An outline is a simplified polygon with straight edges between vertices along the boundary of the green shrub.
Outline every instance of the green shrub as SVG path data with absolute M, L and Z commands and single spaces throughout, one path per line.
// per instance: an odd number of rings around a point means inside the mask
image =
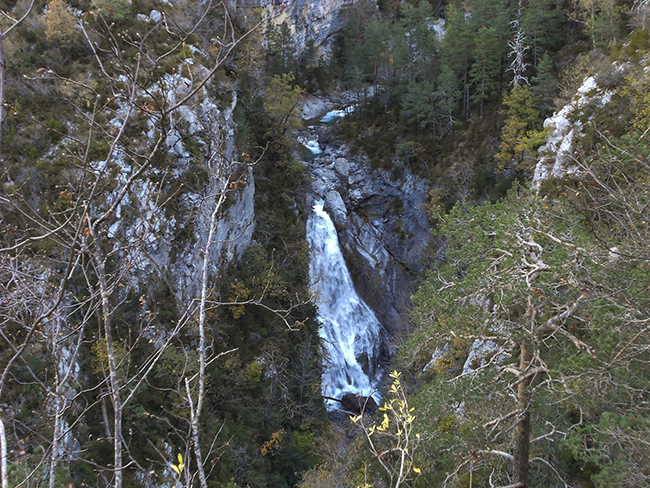
M 53 142 L 59 142 L 64 135 L 68 133 L 67 125 L 64 123 L 57 120 L 53 118 L 49 118 L 51 119 L 46 123 L 46 126 L 53 130 L 48 131 Z
M 116 21 L 123 21 L 131 12 L 131 4 L 130 0 L 94 0 L 94 6 L 99 9 L 106 18 Z
M 107 157 L 110 149 L 106 141 L 101 140 L 92 142 L 89 148 L 88 159 L 92 161 L 96 161 L 103 160 Z

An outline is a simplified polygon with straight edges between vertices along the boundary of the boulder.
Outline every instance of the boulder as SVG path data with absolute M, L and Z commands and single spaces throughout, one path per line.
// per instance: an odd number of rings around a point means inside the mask
M 376 401 L 370 396 L 365 396 L 353 393 L 346 393 L 341 399 L 341 410 L 357 415 L 364 413 L 370 414 L 372 415 L 378 408 Z
M 339 230 L 345 228 L 347 221 L 347 212 L 345 204 L 341 196 L 338 192 L 333 190 L 328 192 L 325 197 L 324 210 L 328 212 L 331 217 L 334 224 L 338 231 Z
M 334 167 L 336 172 L 346 181 L 349 175 L 350 170 L 350 166 L 347 160 L 343 158 L 337 158 L 334 163 Z
M 314 119 L 320 116 L 328 111 L 332 109 L 333 105 L 330 101 L 310 95 L 305 98 L 302 103 L 301 110 L 301 118 L 304 120 Z

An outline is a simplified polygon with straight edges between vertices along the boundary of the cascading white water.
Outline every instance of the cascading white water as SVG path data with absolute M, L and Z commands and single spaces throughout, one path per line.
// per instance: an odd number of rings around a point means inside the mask
M 318 312 L 318 319 L 321 325 L 319 333 L 327 348 L 329 357 L 322 380 L 322 394 L 329 397 L 340 398 L 346 393 L 356 393 L 366 396 L 378 396 L 375 392 L 380 339 L 380 324 L 372 311 L 362 299 L 357 295 L 340 249 L 335 228 L 329 216 L 323 209 L 323 201 L 315 203 L 307 224 L 307 237 L 310 247 L 310 279 Z M 332 402 L 326 401 L 327 407 L 337 407 Z

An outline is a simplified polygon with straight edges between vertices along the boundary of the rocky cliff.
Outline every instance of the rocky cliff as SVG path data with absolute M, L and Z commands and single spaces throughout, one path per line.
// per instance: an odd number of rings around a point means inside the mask
M 116 249 L 134 248 L 128 259 L 136 264 L 141 278 L 163 273 L 184 303 L 190 303 L 197 293 L 203 250 L 206 246 L 212 212 L 222 193 L 228 192 L 223 211 L 219 212 L 216 233 L 210 248 L 213 270 L 241 256 L 250 243 L 254 227 L 254 182 L 252 168 L 237 163 L 235 144 L 236 127 L 232 116 L 238 100 L 235 93 L 228 107 L 220 106 L 202 90 L 198 95 L 198 102 L 190 106 L 180 106 L 176 114 L 178 122 L 166 138 L 168 167 L 164 169 L 154 167 L 133 185 L 129 196 L 117 208 L 115 221 L 108 232 Z M 165 81 L 171 86 L 190 87 L 191 81 L 175 74 Z M 118 180 L 127 178 L 133 168 L 122 162 L 116 176 Z M 180 89 L 168 92 L 168 97 L 182 97 L 184 92 Z M 138 238 L 144 241 L 141 247 L 131 246 Z M 121 218 L 127 214 L 137 215 L 135 219 Z M 160 195 L 171 195 L 166 199 Z
M 573 99 L 561 109 L 545 120 L 544 128 L 549 131 L 546 144 L 539 148 L 539 158 L 532 183 L 532 189 L 538 190 L 542 182 L 551 178 L 561 178 L 567 175 L 579 173 L 580 169 L 574 157 L 574 153 L 584 135 L 584 126 L 592 121 L 594 115 L 589 115 L 596 107 L 600 108 L 609 103 L 612 97 L 612 92 L 599 87 L 595 77 L 588 77 L 578 89 Z
M 346 145 L 328 150 L 308 164 L 308 174 L 313 179 L 307 201 L 308 208 L 317 200 L 322 199 L 337 228 L 340 244 L 360 295 L 376 313 L 386 333 L 393 338 L 408 329 L 411 294 L 417 273 L 421 271 L 431 235 L 425 211 L 426 183 L 402 167 L 399 171 L 390 173 L 374 169 L 362 158 L 350 155 Z
M 317 1 L 307 0 L 261 0 L 257 1 L 247 0 L 243 2 L 239 2 L 237 6 L 253 7 L 258 6 L 262 7 L 267 14 L 274 17 L 273 22 L 277 26 L 286 21 L 292 34 L 296 49 L 299 53 L 304 50 L 308 40 L 314 41 L 314 47 L 321 47 L 328 51 L 335 34 L 345 27 L 347 23 L 349 10 L 358 4 L 365 3 L 376 7 L 376 0 L 321 0 Z

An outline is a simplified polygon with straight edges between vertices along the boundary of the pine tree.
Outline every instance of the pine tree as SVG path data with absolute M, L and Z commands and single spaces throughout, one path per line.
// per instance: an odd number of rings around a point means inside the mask
M 616 0 L 573 0 L 575 8 L 574 15 L 576 19 L 584 24 L 586 30 L 592 41 L 592 46 L 595 48 L 599 46 L 605 46 L 613 39 L 619 35 L 618 25 L 620 21 L 620 9 Z
M 435 98 L 435 105 L 439 114 L 442 135 L 448 134 L 454 135 L 454 119 L 453 115 L 457 107 L 460 96 L 460 92 L 458 80 L 453 71 L 449 66 L 443 64 L 438 80 L 437 88 L 434 94 Z
M 499 168 L 504 169 L 513 163 L 521 163 L 527 151 L 526 138 L 529 131 L 539 128 L 539 102 L 528 85 L 514 85 L 510 92 L 504 96 L 504 103 L 508 108 L 507 112 L 508 116 L 501 134 L 501 142 L 499 150 L 495 157 L 498 163 Z
M 12 30 L 16 29 L 19 25 L 25 21 L 31 12 L 34 5 L 34 0 L 31 0 L 26 9 L 22 10 L 23 6 L 19 4 L 15 12 L 8 8 L 5 9 L 4 4 L 0 10 L 0 18 L 5 19 L 0 24 L 0 147 L 1 149 L 3 127 L 6 114 L 5 101 L 5 76 L 6 60 L 4 48 L 4 40 Z
M 470 61 L 474 45 L 476 41 L 475 37 L 466 18 L 466 11 L 453 3 L 448 8 L 447 16 L 446 31 L 442 46 L 442 57 L 443 64 L 450 67 L 456 74 L 460 87 L 462 95 L 462 114 L 466 115 L 469 108 L 469 91 L 470 87 L 469 76 Z
M 295 51 L 295 45 L 292 33 L 286 21 L 279 25 L 269 29 L 268 38 L 269 47 L 268 51 L 270 68 L 271 73 L 276 74 L 280 74 L 295 70 L 296 66 Z
M 349 15 L 348 21 L 345 27 L 340 33 L 333 44 L 332 69 L 346 67 L 350 57 L 360 42 L 360 31 L 357 16 L 354 10 Z
M 498 52 L 493 55 L 498 61 L 498 81 L 500 82 L 503 63 L 506 59 L 508 51 L 508 41 L 510 38 L 510 25 L 515 16 L 512 5 L 507 0 L 473 0 L 473 9 L 470 20 L 470 25 L 475 37 L 479 37 L 481 29 L 488 27 L 494 28 L 496 42 L 490 47 Z
M 398 24 L 401 28 L 395 32 L 396 39 L 401 39 L 406 47 L 404 55 L 405 60 L 404 67 L 408 74 L 409 80 L 415 78 L 419 79 L 426 78 L 430 79 L 434 74 L 435 59 L 438 53 L 438 43 L 435 33 L 429 25 L 433 16 L 433 10 L 430 4 L 422 1 L 418 7 L 408 4 L 403 5 L 401 9 L 401 18 Z
M 483 121 L 484 113 L 484 105 L 486 101 L 490 99 L 498 92 L 499 86 L 498 80 L 500 63 L 500 53 L 499 44 L 496 27 L 493 26 L 489 27 L 485 26 L 480 29 L 477 36 L 474 52 L 475 61 L 470 72 L 470 79 L 475 88 L 474 100 L 479 102 L 480 110 L 480 117 Z
M 532 64 L 536 67 L 541 54 L 546 51 L 558 49 L 562 42 L 562 30 L 565 19 L 564 13 L 555 1 L 551 0 L 529 0 L 525 5 L 520 20 L 522 29 L 527 33 L 532 49 L 532 53 L 533 57 Z
M 79 36 L 79 32 L 76 25 L 76 21 L 71 11 L 63 0 L 52 0 L 48 5 L 48 10 L 44 16 L 45 26 L 45 35 L 48 42 L 54 45 L 65 48 L 74 45 Z
M 537 68 L 537 74 L 533 79 L 533 92 L 539 99 L 541 114 L 543 118 L 549 116 L 553 110 L 553 100 L 557 93 L 558 82 L 556 77 L 552 73 L 553 67 L 553 63 L 547 52 L 540 59 Z
M 434 100 L 433 83 L 427 80 L 420 82 L 413 81 L 409 86 L 408 90 L 401 98 L 401 109 L 408 123 L 417 122 L 417 129 L 419 134 L 421 129 L 431 126 L 433 134 L 433 140 L 436 141 L 436 130 L 437 126 L 436 119 L 436 115 L 433 102 Z
M 581 190 L 587 215 L 557 201 L 543 200 L 519 188 L 497 203 L 470 208 L 459 204 L 443 218 L 438 231 L 448 239 L 444 262 L 435 268 L 415 297 L 414 319 L 420 327 L 404 348 L 415 371 L 426 342 L 437 343 L 444 355 L 435 354 L 408 402 L 418 411 L 426 407 L 429 417 L 416 425 L 425 440 L 428 460 L 448 475 L 438 480 L 432 467 L 428 486 L 450 486 L 459 480 L 468 482 L 462 486 L 481 486 L 488 477 L 494 486 L 516 486 L 521 488 L 566 486 L 569 469 L 583 468 L 591 472 L 595 487 L 646 486 L 650 477 L 646 444 L 650 436 L 647 419 L 648 373 L 644 360 L 649 355 L 647 310 L 648 294 L 640 291 L 648 282 L 641 277 L 648 270 L 637 258 L 647 255 L 647 239 L 614 264 L 587 229 L 585 216 L 600 214 L 595 224 L 631 244 L 619 231 L 628 228 L 633 234 L 640 215 L 608 214 L 600 209 L 615 209 L 626 191 L 614 198 L 616 184 L 600 178 L 618 173 L 607 168 L 599 174 L 595 162 L 591 167 L 594 181 L 603 183 L 603 201 L 590 203 L 585 193 L 597 194 L 596 183 Z M 633 158 L 635 169 L 647 173 L 647 150 L 610 160 L 630 172 Z M 452 369 L 456 355 L 464 357 L 461 337 L 476 354 L 473 360 L 461 360 L 462 375 Z M 633 178 L 617 177 L 619 185 L 639 180 L 638 172 Z M 567 462 L 566 450 L 578 457 Z M 614 140 L 615 147 L 632 148 Z M 648 226 L 637 230 L 646 235 Z
M 281 75 L 277 75 L 272 78 L 267 89 L 264 101 L 265 112 L 273 119 L 275 123 L 273 127 L 280 135 L 284 135 L 288 130 L 295 129 L 301 126 L 300 120 L 298 116 L 298 106 L 301 99 L 304 95 L 303 90 L 298 86 L 294 84 L 295 80 L 294 74 L 290 72 Z
M 389 22 L 381 21 L 375 17 L 366 25 L 364 43 L 356 53 L 356 61 L 363 71 L 372 81 L 374 95 L 376 98 L 380 78 L 386 78 L 389 69 L 391 28 Z

